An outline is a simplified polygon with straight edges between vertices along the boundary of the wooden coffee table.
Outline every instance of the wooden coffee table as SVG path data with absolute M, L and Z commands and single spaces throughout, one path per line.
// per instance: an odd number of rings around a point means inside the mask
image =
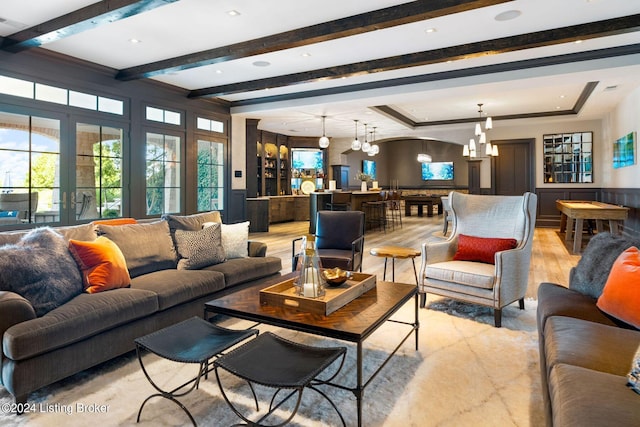
M 293 277 L 297 273 L 291 273 L 286 275 L 262 281 L 257 284 L 211 301 L 205 304 L 205 319 L 212 313 L 226 315 L 242 319 L 350 342 L 356 343 L 356 386 L 351 388 L 341 384 L 330 383 L 330 385 L 352 392 L 356 398 L 358 427 L 362 425 L 362 401 L 364 390 L 408 338 L 415 333 L 415 348 L 418 349 L 418 297 L 416 285 L 381 281 L 372 289 L 336 311 L 327 316 L 299 311 L 294 308 L 260 305 L 259 290 Z M 386 321 L 409 326 L 408 331 L 387 358 L 368 379 L 363 379 L 363 342 Z M 415 319 L 413 323 L 390 319 L 400 308 L 413 298 L 415 303 Z

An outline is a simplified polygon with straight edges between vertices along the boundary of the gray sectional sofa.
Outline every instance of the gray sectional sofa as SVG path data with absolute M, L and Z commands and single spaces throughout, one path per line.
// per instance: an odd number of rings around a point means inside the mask
M 634 356 L 640 345 L 640 331 L 625 323 L 602 312 L 596 305 L 614 261 L 623 250 L 631 246 L 638 246 L 640 241 L 633 241 L 601 232 L 591 240 L 577 266 L 572 269 L 568 288 L 553 283 L 543 283 L 539 286 L 537 316 L 539 335 L 541 371 L 547 426 L 617 426 L 640 426 L 640 395 L 626 386 L 627 376 L 631 369 Z
M 195 270 L 176 269 L 179 257 L 176 251 L 174 237 L 175 230 L 201 230 L 204 223 L 220 221 L 218 212 L 187 216 L 168 216 L 161 221 L 114 226 L 89 224 L 54 229 L 68 239 L 91 241 L 100 232 L 116 242 L 124 255 L 131 278 L 131 286 L 92 294 L 82 293 L 39 317 L 29 301 L 15 292 L 0 290 L 0 335 L 2 339 L 2 352 L 0 356 L 2 385 L 14 396 L 17 402 L 26 402 L 30 393 L 44 386 L 133 350 L 135 338 L 191 317 L 204 315 L 204 303 L 230 288 L 280 273 L 282 267 L 280 258 L 266 256 L 266 246 L 258 242 L 247 241 L 247 255 Z M 0 233 L 0 246 L 18 242 L 26 232 Z

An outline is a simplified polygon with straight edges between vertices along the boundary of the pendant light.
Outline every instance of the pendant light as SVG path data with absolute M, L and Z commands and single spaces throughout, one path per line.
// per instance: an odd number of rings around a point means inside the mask
M 355 124 L 355 138 L 352 143 L 351 145 L 351 149 L 354 151 L 358 151 L 361 149 L 362 145 L 362 143 L 358 140 L 358 136 L 357 131 L 358 120 L 354 120 Z
M 325 130 L 325 122 L 326 116 L 322 115 L 322 128 L 323 134 L 321 138 L 319 140 L 319 144 L 320 148 L 328 148 L 330 143 L 330 141 L 328 137 L 326 137 Z
M 365 125 L 365 140 L 362 144 L 361 148 L 363 152 L 368 153 L 371 147 L 371 144 L 368 142 L 367 137 L 367 125 L 365 122 L 364 127 Z
M 463 146 L 463 156 L 472 158 L 476 158 L 478 155 L 478 151 L 481 155 L 483 153 L 482 146 L 484 146 L 484 154 L 487 156 L 499 156 L 498 147 L 487 141 L 486 132 L 492 128 L 492 118 L 487 116 L 485 123 L 485 131 L 482 130 L 482 109 L 483 103 L 477 104 L 479 108 L 478 113 L 479 113 L 480 121 L 475 124 L 474 134 L 478 137 L 477 144 L 475 138 L 471 138 L 468 145 Z

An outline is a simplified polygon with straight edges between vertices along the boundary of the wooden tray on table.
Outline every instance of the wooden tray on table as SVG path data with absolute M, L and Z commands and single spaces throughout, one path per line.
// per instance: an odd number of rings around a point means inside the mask
M 363 273 L 353 272 L 351 277 L 344 284 L 334 287 L 325 286 L 325 296 L 318 298 L 312 298 L 301 296 L 296 294 L 295 282 L 297 277 L 289 279 L 271 286 L 264 289 L 260 290 L 260 303 L 264 305 L 270 305 L 282 307 L 288 307 L 303 311 L 326 315 L 330 314 L 347 304 L 364 293 L 372 289 L 376 286 L 376 276 Z

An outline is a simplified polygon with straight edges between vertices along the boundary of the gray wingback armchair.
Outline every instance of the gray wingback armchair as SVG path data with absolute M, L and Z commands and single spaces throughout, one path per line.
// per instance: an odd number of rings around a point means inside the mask
M 524 309 L 524 298 L 527 288 L 537 204 L 537 196 L 531 192 L 520 196 L 505 196 L 473 195 L 451 192 L 449 196 L 450 210 L 453 216 L 451 237 L 444 241 L 423 243 L 419 285 L 422 308 L 426 303 L 426 294 L 430 293 L 493 308 L 495 326 L 500 328 L 502 308 L 518 300 L 521 309 Z M 478 237 L 503 238 L 513 238 L 517 241 L 516 248 L 495 253 L 495 265 L 481 262 L 454 260 L 460 234 Z

